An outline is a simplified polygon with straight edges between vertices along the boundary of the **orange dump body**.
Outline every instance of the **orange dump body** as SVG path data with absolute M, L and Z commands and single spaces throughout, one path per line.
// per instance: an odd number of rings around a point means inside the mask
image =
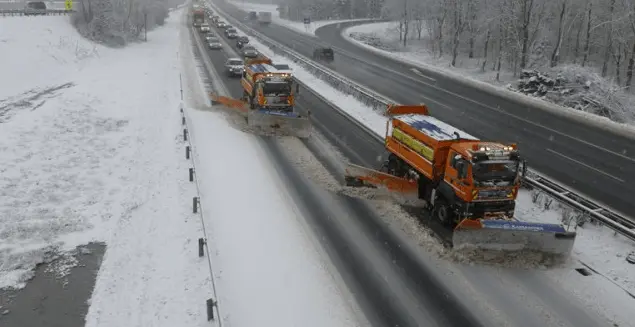
M 470 148 L 479 141 L 468 135 L 470 139 L 456 139 L 454 135 L 446 133 L 454 131 L 449 125 L 444 124 L 428 115 L 428 108 L 424 105 L 417 106 L 390 106 L 387 111 L 387 115 L 391 118 L 388 122 L 385 143 L 388 150 L 405 161 L 422 174 L 431 180 L 438 181 L 444 173 L 447 159 L 450 148 L 461 149 L 458 145 L 463 145 Z M 446 131 L 439 130 L 438 125 L 446 127 Z M 460 137 L 464 136 L 459 132 Z
M 509 147 L 498 143 L 484 142 L 468 134 L 429 116 L 427 107 L 423 105 L 418 106 L 389 106 L 386 113 L 390 118 L 387 124 L 385 143 L 386 149 L 400 158 L 421 174 L 436 184 L 442 179 L 454 188 L 456 196 L 466 202 L 479 201 L 479 191 L 489 189 L 484 186 L 477 187 L 472 176 L 472 165 L 467 166 L 467 177 L 459 178 L 458 173 L 447 161 L 457 155 L 471 162 L 476 151 L 483 147 L 496 149 L 501 148 L 509 149 Z M 515 199 L 520 184 L 519 182 L 512 187 L 512 192 L 505 199 Z M 453 155 L 449 155 L 452 150 Z

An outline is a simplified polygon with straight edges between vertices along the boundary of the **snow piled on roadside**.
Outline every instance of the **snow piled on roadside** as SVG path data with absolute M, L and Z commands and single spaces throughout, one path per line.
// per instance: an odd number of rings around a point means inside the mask
M 104 241 L 107 246 L 86 319 L 86 326 L 207 326 L 203 303 L 210 293 L 206 267 L 195 254 L 200 224 L 188 211 L 193 191 L 187 181 L 187 167 L 180 142 L 179 91 L 179 66 L 176 52 L 178 47 L 177 12 L 173 13 L 165 26 L 149 33 L 147 43 L 131 45 L 123 49 L 108 49 L 83 40 L 72 27 L 67 17 L 7 18 L 0 20 L 0 47 L 4 60 L 0 62 L 0 70 L 12 79 L 0 78 L 0 106 L 2 114 L 0 133 L 0 236 L 0 287 L 22 287 L 31 274 L 31 270 L 51 252 L 64 252 L 92 241 Z
M 185 94 L 187 122 L 192 144 L 197 178 L 200 184 L 201 209 L 208 235 L 208 244 L 214 269 L 214 279 L 217 285 L 219 309 L 223 324 L 231 326 L 359 326 L 350 301 L 330 271 L 328 259 L 304 220 L 302 213 L 288 193 L 267 153 L 262 147 L 262 139 L 242 131 L 245 118 L 201 105 L 208 99 L 192 54 L 183 51 L 181 56 L 185 60 L 183 82 L 187 86 Z
M 123 183 L 130 192 L 120 203 L 122 212 L 111 228 L 112 234 L 107 240 L 108 247 L 97 280 L 86 322 L 86 327 L 111 326 L 208 326 L 204 303 L 212 294 L 208 268 L 205 260 L 197 257 L 197 239 L 203 235 L 199 217 L 191 213 L 191 199 L 196 193 L 196 189 L 187 179 L 189 164 L 183 156 L 184 143 L 182 137 L 179 108 L 180 98 L 179 74 L 180 70 L 178 52 L 182 11 L 173 11 L 165 25 L 149 34 L 149 43 L 131 46 L 112 58 L 112 62 L 104 62 L 108 75 L 127 77 L 92 86 L 97 90 L 116 90 L 118 101 L 111 106 L 128 114 L 134 124 L 134 133 L 131 137 L 130 158 L 124 165 L 132 174 L 124 180 L 133 184 Z
M 573 250 L 572 257 L 582 263 L 588 265 L 620 287 L 635 295 L 635 265 L 627 263 L 625 259 L 628 254 L 635 251 L 635 243 L 608 228 L 587 221 L 583 226 L 576 228 L 577 236 Z M 546 223 L 559 223 L 569 215 L 574 214 L 570 208 L 554 202 L 549 208 L 545 209 L 545 202 L 548 198 L 544 194 L 537 197 L 534 204 L 531 192 L 522 189 L 517 198 L 516 216 L 519 220 Z M 571 222 L 575 227 L 575 220 Z
M 267 11 L 272 13 L 272 23 L 283 26 L 301 33 L 313 36 L 315 36 L 315 31 L 319 28 L 327 25 L 351 21 L 368 20 L 367 18 L 357 19 L 322 20 L 313 21 L 309 24 L 304 24 L 304 22 L 293 21 L 280 17 L 280 13 L 277 9 L 278 5 L 263 4 L 251 3 L 239 1 L 229 1 L 229 3 L 244 11 Z

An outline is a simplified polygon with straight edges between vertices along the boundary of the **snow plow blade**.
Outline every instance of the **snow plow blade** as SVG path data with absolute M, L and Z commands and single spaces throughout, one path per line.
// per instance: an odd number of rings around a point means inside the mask
M 466 248 L 499 251 L 524 251 L 539 252 L 562 257 L 568 257 L 572 250 L 576 236 L 576 232 L 569 232 L 561 225 L 502 220 L 465 219 L 456 226 L 453 233 L 453 247 L 457 249 Z
M 310 135 L 312 130 L 311 123 L 308 117 L 303 117 L 294 112 L 284 113 L 274 111 L 258 110 L 249 110 L 247 117 L 248 125 L 253 128 L 257 128 L 269 133 L 280 135 L 294 136 L 301 138 L 308 138 Z
M 241 100 L 234 99 L 229 97 L 223 96 L 218 95 L 214 93 L 210 93 L 210 97 L 212 102 L 212 105 L 216 105 L 220 104 L 239 112 L 247 116 L 248 111 L 248 107 L 246 103 Z
M 357 187 L 383 188 L 393 193 L 410 198 L 418 198 L 418 185 L 417 181 L 407 179 L 394 176 L 380 171 L 349 163 L 345 169 L 345 180 L 346 186 Z

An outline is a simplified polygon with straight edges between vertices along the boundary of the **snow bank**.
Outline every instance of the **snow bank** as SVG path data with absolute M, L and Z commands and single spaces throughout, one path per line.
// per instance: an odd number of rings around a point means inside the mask
M 201 326 L 206 324 L 203 302 L 210 295 L 206 272 L 196 256 L 195 240 L 199 235 L 199 221 L 187 219 L 192 190 L 186 179 L 187 165 L 180 161 L 184 152 L 178 142 L 180 123 L 178 110 L 179 96 L 179 69 L 176 52 L 178 37 L 177 20 L 172 16 L 166 26 L 149 33 L 147 43 L 133 45 L 121 51 L 94 45 L 79 37 L 65 16 L 64 17 L 6 18 L 0 20 L 0 52 L 3 56 L 0 66 L 3 76 L 0 80 L 0 125 L 0 168 L 0 287 L 22 287 L 35 265 L 54 253 L 65 251 L 90 241 L 106 241 L 107 248 L 96 283 L 86 321 L 88 326 Z
M 234 1 L 229 1 L 229 3 L 244 11 L 268 11 L 272 13 L 272 23 L 283 26 L 301 33 L 313 36 L 315 36 L 315 31 L 319 28 L 327 25 L 351 21 L 363 21 L 368 20 L 367 18 L 359 19 L 329 20 L 313 21 L 309 24 L 304 24 L 304 22 L 299 22 L 281 18 L 278 10 L 278 5 L 262 4 Z
M 198 177 L 201 182 L 201 198 L 206 225 L 211 234 L 212 260 L 217 268 L 216 277 L 223 321 L 234 326 L 356 326 L 327 267 L 330 263 L 326 262 L 318 251 L 300 220 L 304 219 L 293 203 L 284 186 L 275 174 L 274 168 L 254 136 L 229 127 L 221 114 L 188 109 L 191 135 L 195 146 L 194 150 Z
M 303 216 L 290 197 L 261 143 L 261 139 L 242 131 L 245 126 L 244 118 L 215 111 L 203 105 L 208 99 L 192 54 L 184 52 L 184 76 L 187 122 L 193 149 L 197 178 L 200 183 L 201 205 L 217 284 L 219 308 L 223 323 L 234 326 L 351 326 L 358 325 L 329 268 L 331 264 L 319 249 L 319 243 L 313 239 L 312 231 L 304 228 Z
M 187 179 L 187 171 L 190 166 L 184 158 L 179 106 L 180 99 L 178 46 L 181 11 L 174 11 L 165 26 L 149 33 L 147 43 L 136 45 L 103 58 L 91 73 L 100 81 L 91 85 L 98 95 L 102 89 L 104 99 L 110 98 L 109 107 L 111 111 L 125 113 L 130 119 L 132 128 L 128 146 L 118 151 L 127 152 L 131 158 L 121 163 L 128 175 L 120 179 L 120 187 L 128 192 L 114 203 L 121 211 L 111 227 L 112 234 L 107 239 L 108 248 L 98 276 L 85 326 L 208 326 L 204 304 L 212 293 L 207 264 L 196 256 L 198 237 L 202 236 L 200 221 L 191 211 L 191 199 L 196 189 Z
M 635 243 L 608 228 L 603 227 L 593 222 L 586 222 L 581 227 L 576 227 L 576 212 L 565 206 L 558 204 L 544 194 L 534 193 L 522 190 L 517 197 L 516 216 L 519 220 L 546 223 L 557 223 L 561 222 L 567 226 L 571 226 L 576 229 L 577 236 L 572 255 L 574 259 L 593 268 L 617 285 L 635 295 L 635 265 L 627 263 L 625 259 L 627 255 L 635 250 Z

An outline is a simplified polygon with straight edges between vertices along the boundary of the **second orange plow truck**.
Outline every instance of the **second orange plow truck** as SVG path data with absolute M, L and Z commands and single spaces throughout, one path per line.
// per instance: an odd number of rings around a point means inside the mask
M 299 88 L 289 71 L 279 71 L 272 63 L 271 59 L 264 57 L 261 57 L 245 61 L 241 82 L 243 94 L 241 99 L 234 99 L 214 94 L 210 95 L 213 103 L 219 103 L 238 111 L 246 116 L 248 125 L 257 128 L 266 133 L 270 133 L 294 136 L 302 138 L 309 138 L 311 131 L 311 124 L 308 116 L 302 116 L 295 107 L 295 99 Z
M 559 256 L 569 257 L 576 236 L 576 232 L 569 232 L 560 224 L 547 224 L 514 220 L 515 201 L 526 170 L 526 164 L 522 159 L 516 145 L 482 141 L 468 134 L 429 116 L 426 105 L 389 105 L 386 114 L 389 118 L 386 126 L 385 147 L 389 153 L 388 159 L 378 171 L 352 164 L 347 165 L 345 178 L 348 186 L 384 188 L 403 199 L 414 199 L 425 207 L 432 217 L 453 229 L 452 239 L 454 248 L 484 249 L 498 251 L 534 251 Z

